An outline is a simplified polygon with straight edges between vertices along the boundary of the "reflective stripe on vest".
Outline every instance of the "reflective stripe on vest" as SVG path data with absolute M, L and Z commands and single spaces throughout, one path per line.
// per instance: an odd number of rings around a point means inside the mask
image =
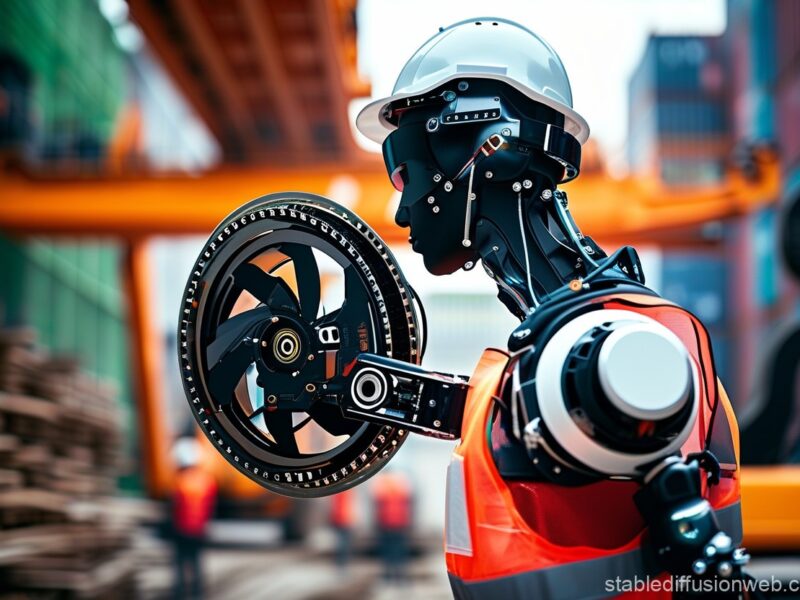
M 448 467 L 447 476 L 445 525 L 446 543 L 446 552 L 467 556 L 472 556 L 472 543 L 469 525 L 469 519 L 464 476 L 463 457 L 454 454 Z
M 619 591 L 610 591 L 606 585 L 617 580 L 632 581 L 637 577 L 641 580 L 648 575 L 654 577 L 658 575 L 657 569 L 649 568 L 641 548 L 601 558 L 570 563 L 516 574 L 509 576 L 477 581 L 466 581 L 450 573 L 449 578 L 455 598 L 459 600 L 474 600 L 490 598 L 500 598 L 512 600 L 526 598 L 535 598 L 545 600 L 569 600 L 579 598 L 601 598 L 618 595 Z M 742 539 L 740 502 L 715 511 L 719 524 L 734 540 L 737 545 Z

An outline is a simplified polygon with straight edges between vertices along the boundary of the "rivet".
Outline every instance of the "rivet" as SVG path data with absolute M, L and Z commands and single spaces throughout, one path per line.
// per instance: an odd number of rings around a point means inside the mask
M 522 185 L 518 182 L 514 182 L 512 186 L 513 191 L 517 192 L 521 191 L 522 187 Z
M 434 182 L 438 182 L 441 181 L 442 177 L 442 175 L 438 173 L 437 173 L 433 175 L 433 180 Z
M 511 134 L 511 129 L 509 128 L 504 128 L 501 130 L 501 134 L 505 136 L 510 136 Z
M 462 81 L 458 83 L 458 87 L 459 91 L 465 91 L 469 88 L 469 84 L 465 81 Z
M 552 190 L 548 189 L 544 189 L 541 193 L 541 199 L 545 201 L 549 201 L 552 197 L 553 195 Z
M 430 118 L 427 122 L 426 124 L 426 128 L 428 132 L 433 132 L 437 130 L 439 125 L 438 119 L 434 118 Z
M 312 393 L 316 391 L 316 386 L 312 383 L 308 383 L 307 385 L 306 383 L 305 389 L 307 392 Z
M 440 209 L 438 206 L 434 206 L 432 209 L 432 212 L 436 214 L 437 213 L 439 213 Z
M 492 179 L 493 175 L 493 172 L 491 171 L 486 171 L 485 174 L 485 178 L 488 179 Z
M 307 358 L 308 361 L 312 361 L 315 360 L 315 355 L 313 354 L 309 354 Z
M 448 181 L 449 182 L 445 182 L 444 186 L 444 190 L 447 192 L 448 192 L 452 191 L 453 187 L 453 185 L 452 183 Z
M 261 342 L 261 346 L 263 347 L 267 347 L 268 344 L 266 340 L 262 340 Z
M 276 404 L 277 402 L 277 397 L 274 395 L 269 395 L 266 400 L 267 403 L 271 405 Z
M 272 323 L 277 323 L 279 320 L 280 319 L 276 316 L 273 316 L 271 320 Z
M 523 187 L 526 189 L 530 189 L 532 186 L 533 185 L 531 180 L 527 179 L 523 181 Z
M 465 247 L 469 247 L 471 246 L 471 242 L 469 239 L 465 239 L 462 241 L 462 245 Z
M 432 204 L 435 202 L 435 198 L 434 196 L 430 196 L 427 198 L 427 202 L 430 204 Z
M 434 420 L 433 423 L 434 426 L 438 428 L 439 427 L 441 426 L 441 421 L 439 420 Z
M 497 246 L 493 246 L 492 249 L 492 251 L 496 252 L 499 251 L 499 247 Z
M 436 405 L 436 400 L 434 399 L 430 399 L 428 403 L 429 406 L 431 407 L 435 407 Z
M 474 262 L 472 261 L 467 261 L 464 265 L 464 269 L 467 270 L 469 270 L 473 268 L 474 266 Z
M 469 198 L 470 200 L 474 200 L 476 199 L 476 195 L 474 192 L 469 194 Z

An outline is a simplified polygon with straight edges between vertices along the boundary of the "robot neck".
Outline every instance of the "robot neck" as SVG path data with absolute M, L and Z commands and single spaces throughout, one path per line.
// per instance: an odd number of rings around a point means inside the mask
M 530 188 L 519 191 L 497 187 L 485 191 L 480 203 L 476 231 L 476 243 L 486 271 L 498 285 L 500 299 L 514 315 L 522 320 L 539 305 L 543 297 L 586 273 L 586 249 L 579 245 L 582 239 L 566 209 L 566 197 L 560 198 L 561 192 L 554 194 L 548 187 L 534 183 Z

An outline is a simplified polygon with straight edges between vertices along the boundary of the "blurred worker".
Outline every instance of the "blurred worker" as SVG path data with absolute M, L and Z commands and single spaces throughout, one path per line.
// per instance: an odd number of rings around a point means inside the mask
M 405 583 L 406 568 L 409 552 L 410 535 L 412 524 L 412 505 L 413 499 L 411 483 L 404 474 L 395 470 L 386 470 L 375 477 L 372 489 L 374 504 L 375 521 L 378 532 L 379 551 L 384 565 L 384 579 Z
M 176 443 L 173 449 L 177 470 L 172 501 L 171 514 L 175 555 L 176 572 L 174 598 L 202 598 L 203 583 L 201 555 L 207 532 L 207 525 L 214 511 L 217 492 L 217 484 L 213 477 L 199 465 L 200 449 L 198 441 L 192 437 L 182 437 Z
M 346 572 L 352 555 L 352 544 L 353 528 L 355 524 L 355 492 L 351 489 L 336 494 L 331 497 L 330 516 L 330 523 L 336 533 L 337 540 L 336 553 L 336 565 L 342 572 Z

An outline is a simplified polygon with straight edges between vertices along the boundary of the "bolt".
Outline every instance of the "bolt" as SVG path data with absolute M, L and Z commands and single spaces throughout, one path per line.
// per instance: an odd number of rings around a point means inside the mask
M 307 385 L 306 383 L 305 389 L 307 392 L 312 393 L 316 391 L 316 386 L 312 383 L 308 383 Z
M 469 270 L 473 268 L 474 266 L 474 262 L 472 261 L 467 261 L 464 265 L 464 269 L 467 270 Z
M 513 191 L 518 192 L 520 192 L 522 188 L 522 186 L 519 182 L 515 182 L 512 186 Z
M 692 565 L 692 571 L 697 575 L 703 575 L 707 569 L 707 565 L 705 561 L 699 560 L 695 560 Z
M 427 131 L 432 132 L 437 130 L 439 124 L 438 119 L 434 118 L 430 118 L 426 123 L 426 127 Z
M 430 196 L 427 198 L 427 202 L 430 204 L 432 204 L 435 202 L 435 198 L 434 196 Z
M 267 347 L 268 343 L 266 340 L 262 340 L 261 342 L 261 346 L 263 347 Z
M 471 246 L 471 242 L 469 239 L 466 239 L 462 240 L 462 245 L 465 247 L 469 247 Z
M 495 252 L 499 251 L 499 247 L 497 246 L 493 246 L 492 249 L 493 252 Z
M 533 185 L 531 180 L 527 179 L 523 181 L 523 187 L 526 189 L 530 189 L 532 186 Z
M 491 171 L 486 171 L 485 174 L 485 178 L 487 179 L 491 179 L 493 176 L 493 172 Z
M 307 358 L 308 361 L 312 361 L 315 360 L 315 355 L 313 354 L 309 354 Z
M 433 175 L 433 180 L 434 182 L 438 182 L 441 181 L 442 177 L 442 175 L 438 173 Z
M 432 212 L 435 213 L 439 213 L 440 209 L 438 206 L 434 206 L 432 209 Z
M 272 323 L 277 323 L 279 319 L 277 316 L 273 316 L 271 320 Z
M 431 407 L 435 407 L 436 405 L 436 400 L 434 399 L 430 399 L 428 403 L 429 406 Z
M 458 87 L 459 91 L 465 91 L 469 88 L 469 84 L 465 81 L 462 81 L 458 83 Z
M 545 201 L 549 201 L 551 199 L 553 195 L 552 190 L 548 189 L 546 189 L 541 192 L 541 199 Z
M 474 192 L 469 194 L 469 200 L 474 201 L 476 198 L 476 194 Z
M 433 423 L 434 426 L 438 428 L 439 427 L 441 426 L 441 421 L 439 420 L 434 420 Z
M 454 100 L 455 100 L 456 96 L 455 92 L 448 90 L 443 93 L 443 97 L 445 101 L 450 102 Z
M 444 190 L 447 192 L 448 192 L 452 191 L 453 187 L 453 185 L 452 183 L 448 181 L 449 182 L 445 182 L 444 186 Z
M 593 248 L 589 246 L 585 246 L 584 248 L 587 254 L 591 255 L 590 256 L 594 254 L 595 252 Z
M 501 130 L 501 134 L 505 136 L 510 136 L 511 134 L 511 129 L 509 128 L 504 128 Z
M 273 405 L 277 403 L 277 397 L 274 395 L 269 395 L 266 400 L 266 401 L 268 404 Z
M 733 572 L 733 567 L 731 563 L 727 561 L 722 561 L 718 566 L 717 570 L 720 576 L 725 578 L 729 577 Z

